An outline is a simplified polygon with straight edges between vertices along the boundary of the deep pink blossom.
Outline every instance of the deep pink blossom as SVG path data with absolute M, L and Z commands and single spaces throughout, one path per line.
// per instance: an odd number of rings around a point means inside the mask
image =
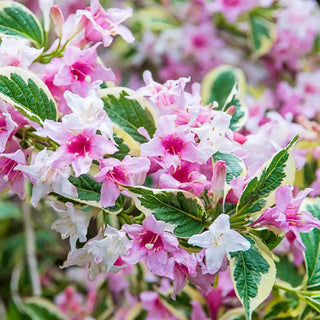
M 150 161 L 146 158 L 134 158 L 128 155 L 121 161 L 113 158 L 104 159 L 100 161 L 99 173 L 93 177 L 99 182 L 103 182 L 101 193 L 101 202 L 102 206 L 107 207 L 115 205 L 116 200 L 120 194 L 120 189 L 119 184 L 132 185 L 139 185 L 143 184 L 148 170 L 150 166 Z
M 167 228 L 172 229 L 172 226 L 167 225 L 165 222 L 156 220 L 152 214 L 146 218 L 144 220 L 142 225 L 132 224 L 134 225 L 125 225 L 122 229 L 132 238 L 131 242 L 132 246 L 129 250 L 128 255 L 123 259 L 130 264 L 135 264 L 139 262 L 144 261 L 151 272 L 157 275 L 167 277 L 173 280 L 174 276 L 173 274 L 174 268 L 174 261 L 168 257 L 170 253 L 177 252 L 179 243 L 176 237 L 171 233 L 166 231 Z

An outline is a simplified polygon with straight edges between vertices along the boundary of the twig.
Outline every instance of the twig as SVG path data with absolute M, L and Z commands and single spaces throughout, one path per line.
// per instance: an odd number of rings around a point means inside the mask
M 24 222 L 25 231 L 26 245 L 26 251 L 27 259 L 32 286 L 33 291 L 33 295 L 41 295 L 41 289 L 40 278 L 37 269 L 37 261 L 35 245 L 35 237 L 32 220 L 31 213 L 31 207 L 26 201 L 22 201 L 22 210 Z

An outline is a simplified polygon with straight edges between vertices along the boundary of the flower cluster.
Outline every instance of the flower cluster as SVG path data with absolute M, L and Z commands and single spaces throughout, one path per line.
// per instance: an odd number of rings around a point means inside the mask
M 320 92 L 318 62 L 319 11 L 315 1 L 251 1 L 235 0 L 195 1 L 167 4 L 167 12 L 159 6 L 157 14 L 144 0 L 137 12 L 130 7 L 105 9 L 99 0 L 59 2 L 39 0 L 39 9 L 27 1 L 27 6 L 42 15 L 43 24 L 25 5 L 5 1 L 0 9 L 0 190 L 8 199 L 32 205 L 34 211 L 45 212 L 39 220 L 46 222 L 69 243 L 62 251 L 64 262 L 59 265 L 72 281 L 82 283 L 82 292 L 68 285 L 54 294 L 55 311 L 73 319 L 107 318 L 112 315 L 116 319 L 185 319 L 183 312 L 191 319 L 216 319 L 222 312 L 243 305 L 239 315 L 250 319 L 257 308 L 256 316 L 271 318 L 275 309 L 272 301 L 266 314 L 258 308 L 276 290 L 277 301 L 290 305 L 292 301 L 280 291 L 287 290 L 319 312 L 319 308 L 312 297 L 319 293 L 314 289 L 318 284 L 310 271 L 320 228 L 319 202 L 316 197 L 320 195 L 318 100 Z M 280 284 L 276 278 L 276 270 L 286 258 L 295 270 L 306 261 L 307 283 L 286 285 L 279 271 Z M 111 295 L 101 303 L 98 294 L 107 284 Z M 42 274 L 42 283 L 56 281 L 50 272 Z M 137 41 L 125 23 L 127 19 L 137 34 Z M 30 213 L 24 217 L 26 228 L 30 228 Z M 143 71 L 141 81 L 137 74 L 147 65 L 151 71 Z M 18 12 L 21 20 L 14 22 L 10 17 Z M 24 309 L 33 316 L 32 312 L 26 299 Z M 187 306 L 184 311 L 174 307 L 180 304 Z M 151 29 L 147 27 L 154 20 L 160 19 Z M 29 264 L 31 278 L 35 272 Z M 116 64 L 126 56 L 125 63 Z M 118 86 L 129 85 L 136 90 Z

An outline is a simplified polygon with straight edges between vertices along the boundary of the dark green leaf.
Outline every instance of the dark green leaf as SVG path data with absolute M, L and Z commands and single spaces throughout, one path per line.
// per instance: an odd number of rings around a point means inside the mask
M 116 153 L 111 156 L 114 158 L 116 158 L 120 160 L 123 160 L 124 157 L 129 154 L 130 150 L 130 149 L 127 144 L 123 143 L 124 140 L 123 139 L 118 137 L 115 135 L 114 134 L 114 139 L 117 145 L 117 148 L 120 150 L 116 152 Z
M 214 101 L 218 102 L 217 110 L 226 111 L 231 106 L 235 106 L 236 109 L 231 119 L 230 126 L 231 130 L 239 130 L 243 125 L 247 115 L 247 108 L 241 99 L 241 95 L 245 89 L 245 77 L 243 73 L 240 69 L 227 65 L 223 65 L 209 72 L 205 77 L 202 84 L 202 90 L 201 95 L 204 103 L 208 104 Z
M 307 233 L 300 233 L 303 242 L 306 247 L 305 255 L 305 259 L 307 271 L 308 279 L 307 284 L 309 288 L 314 287 L 320 285 L 320 229 L 315 228 Z M 306 206 L 306 210 L 312 213 L 313 216 L 320 219 L 320 202 L 319 200 L 313 204 L 309 204 Z
M 272 159 L 270 164 L 265 168 L 264 168 L 260 177 L 256 177 L 250 181 L 244 191 L 239 200 L 237 207 L 237 212 L 243 214 L 245 213 L 250 214 L 258 212 L 264 207 L 266 203 L 266 199 L 275 189 L 279 187 L 286 176 L 285 170 L 287 161 L 289 158 L 289 150 L 294 144 L 298 137 L 295 137 L 286 148 L 278 152 Z
M 40 23 L 35 15 L 29 10 L 25 7 L 17 3 L 5 1 L 1 4 L 0 2 L 0 35 L 4 35 L 8 36 L 25 38 L 34 42 L 40 47 L 44 47 L 44 33 Z
M 280 261 L 276 262 L 277 272 L 277 278 L 278 278 L 286 282 L 291 284 L 294 287 L 300 286 L 303 279 L 303 274 L 301 274 L 296 266 L 289 260 L 287 256 L 281 256 L 279 257 Z
M 226 162 L 226 180 L 228 183 L 232 180 L 240 175 L 243 171 L 243 167 L 241 166 L 242 162 L 238 157 L 232 154 L 231 154 L 216 152 L 213 156 L 213 158 L 215 162 L 221 160 Z
M 78 177 L 71 176 L 70 175 L 69 180 L 72 184 L 76 186 L 78 193 L 78 197 L 80 200 L 91 201 L 100 201 L 101 188 L 102 184 L 102 183 L 97 182 L 92 176 L 88 174 L 83 174 L 85 175 L 81 175 Z
M 186 197 L 192 195 L 188 193 L 176 190 L 166 190 L 160 191 L 156 189 L 152 189 L 143 187 L 137 187 L 125 186 L 129 191 L 137 195 L 141 205 L 141 209 L 143 213 L 144 209 L 145 208 L 154 215 L 156 219 L 161 220 L 176 225 L 174 232 L 178 237 L 189 237 L 202 231 L 203 229 L 203 222 L 206 216 L 204 209 L 199 199 L 194 197 Z
M 252 244 L 249 250 L 230 253 L 230 265 L 231 275 L 235 284 L 236 292 L 242 303 L 246 312 L 247 319 L 251 319 L 251 315 L 254 309 L 255 309 L 267 298 L 271 291 L 275 280 L 275 268 L 273 260 L 272 260 L 270 251 L 261 243 L 259 243 L 248 237 L 245 238 Z
M 259 14 L 255 13 L 250 13 L 249 17 L 251 32 L 252 49 L 255 57 L 259 57 L 265 54 L 270 50 L 274 43 L 276 39 L 276 33 L 275 24 L 267 19 L 267 18 Z
M 145 128 L 151 137 L 152 137 L 156 129 L 153 117 L 151 113 L 148 109 L 142 107 L 137 100 L 125 98 L 129 95 L 123 90 L 117 98 L 115 95 L 109 94 L 106 96 L 102 97 L 104 104 L 104 109 L 108 114 L 111 120 L 126 132 L 136 141 L 140 143 L 144 143 L 148 141 L 145 137 L 138 133 L 137 129 L 141 127 Z
M 54 102 L 37 83 L 40 83 L 45 88 L 45 84 L 41 80 L 37 78 L 36 82 L 30 77 L 26 82 L 19 73 L 26 75 L 26 72 L 19 68 L 8 67 L 0 68 L 0 97 L 14 106 L 24 115 L 31 120 L 41 124 L 46 119 L 56 120 L 57 116 L 57 110 Z M 6 71 L 8 70 L 16 70 L 17 72 L 10 72 L 10 75 L 3 75 L 2 71 Z
M 273 305 L 271 309 L 264 317 L 265 320 L 285 319 L 291 319 L 291 317 L 287 316 L 295 309 L 299 307 L 299 301 L 295 300 L 291 300 L 287 299 L 279 302 Z

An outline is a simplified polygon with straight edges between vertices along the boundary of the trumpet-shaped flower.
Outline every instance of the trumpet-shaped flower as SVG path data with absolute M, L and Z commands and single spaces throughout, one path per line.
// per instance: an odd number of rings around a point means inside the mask
M 206 248 L 205 254 L 206 258 L 206 263 L 208 271 L 213 274 L 217 273 L 221 267 L 225 258 L 227 252 L 244 251 L 250 249 L 250 242 L 241 235 L 234 230 L 230 229 L 230 225 L 229 216 L 225 214 L 221 214 L 210 226 L 208 231 L 203 232 L 202 234 L 194 235 L 189 238 L 188 243 L 199 247 Z
M 31 203 L 34 207 L 38 204 L 39 200 L 53 191 L 61 195 L 68 197 L 73 198 L 77 197 L 77 191 L 75 186 L 70 183 L 68 179 L 71 171 L 69 167 L 53 167 L 48 151 L 44 149 L 37 154 L 32 164 L 28 165 L 19 164 L 15 166 L 14 170 L 19 170 L 25 173 L 31 180 L 33 184 L 33 188 L 31 200 Z
M 88 264 L 89 274 L 89 280 L 94 280 L 99 273 L 107 273 L 111 271 L 118 258 L 126 254 L 130 246 L 130 242 L 127 238 L 125 233 L 109 226 L 108 225 L 104 233 L 104 237 L 100 234 L 86 243 L 83 248 L 74 250 L 69 252 L 67 260 L 64 262 L 63 267 L 66 267 L 74 265 L 83 266 Z
M 24 198 L 24 176 L 22 172 L 16 169 L 17 164 L 26 165 L 26 156 L 24 152 L 20 149 L 19 149 L 14 152 L 10 153 L 6 153 L 0 154 L 0 193 L 8 188 L 9 188 L 15 193 L 22 199 Z
M 76 243 L 79 238 L 79 242 L 84 242 L 87 240 L 86 236 L 88 227 L 92 214 L 88 212 L 84 212 L 79 210 L 75 210 L 73 204 L 69 202 L 66 203 L 67 210 L 64 210 L 55 205 L 52 205 L 53 209 L 58 213 L 61 218 L 57 220 L 53 223 L 51 229 L 55 230 L 61 234 L 62 239 L 69 238 L 71 250 L 72 252 L 76 247 Z
M 165 222 L 156 220 L 152 214 L 144 220 L 142 225 L 132 224 L 134 225 L 124 225 L 122 229 L 132 238 L 131 242 L 132 246 L 129 250 L 127 256 L 123 259 L 130 264 L 135 264 L 139 262 L 144 261 L 151 272 L 160 276 L 165 276 L 172 279 L 174 278 L 173 274 L 174 260 L 169 258 L 169 254 L 177 251 L 179 243 L 176 237 L 172 233 L 165 231 L 168 228 L 172 229 L 172 226 L 165 223 Z
M 85 41 L 89 42 L 92 41 L 98 41 L 102 40 L 105 47 L 109 46 L 112 42 L 114 36 L 118 34 L 126 41 L 130 43 L 134 41 L 134 37 L 129 29 L 121 24 L 123 22 L 128 18 L 132 16 L 133 10 L 128 7 L 125 9 L 112 8 L 105 11 L 101 5 L 100 6 L 99 0 L 92 0 L 90 8 L 86 10 L 78 10 L 77 15 L 81 17 L 85 26 Z
M 129 185 L 139 185 L 144 183 L 147 171 L 149 170 L 150 165 L 150 161 L 146 158 L 134 158 L 128 155 L 121 161 L 113 158 L 105 159 L 100 160 L 100 170 L 98 174 L 93 177 L 99 182 L 103 182 L 101 193 L 101 203 L 103 207 L 109 207 L 114 205 L 120 193 L 119 183 Z
M 73 130 L 69 129 L 64 123 L 59 123 L 48 120 L 46 120 L 44 124 L 42 135 L 46 135 L 60 144 L 60 146 L 53 155 L 52 161 L 53 165 L 59 167 L 71 164 L 77 177 L 82 174 L 88 173 L 93 160 L 98 160 L 106 154 L 113 154 L 118 150 L 112 142 L 103 136 L 96 134 L 96 129 L 88 128 L 89 129 Z

